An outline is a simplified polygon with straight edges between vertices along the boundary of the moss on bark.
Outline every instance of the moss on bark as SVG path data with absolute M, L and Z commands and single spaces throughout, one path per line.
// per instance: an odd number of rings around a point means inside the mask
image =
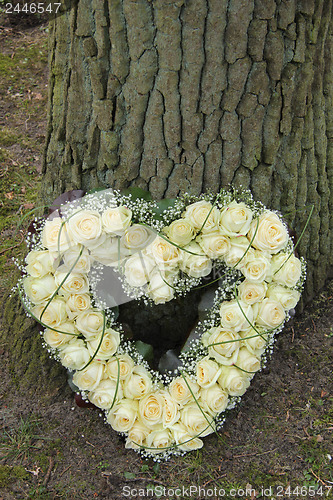
M 30 398 L 37 392 L 41 398 L 50 403 L 53 397 L 66 386 L 67 382 L 66 370 L 57 362 L 49 358 L 47 350 L 42 347 L 42 339 L 40 335 L 40 329 L 34 320 L 27 317 L 19 296 L 17 292 L 10 292 L 4 299 L 4 306 L 2 318 L 2 325 L 0 331 L 0 342 L 10 357 L 10 368 L 12 375 L 12 380 L 20 392 L 25 392 Z M 13 280 L 13 286 L 19 277 L 18 273 L 14 273 Z

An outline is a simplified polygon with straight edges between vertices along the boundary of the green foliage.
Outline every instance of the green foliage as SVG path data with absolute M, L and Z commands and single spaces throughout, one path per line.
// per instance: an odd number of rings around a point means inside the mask
M 153 464 L 155 465 L 151 465 L 147 463 L 146 463 L 142 465 L 140 470 L 138 474 L 137 473 L 125 471 L 124 474 L 125 479 L 130 480 L 138 478 L 143 476 L 147 476 L 147 478 L 154 479 L 156 478 L 161 471 L 160 468 L 160 464 L 158 463 Z M 150 487 L 153 488 L 153 486 Z
M 124 474 L 125 479 L 135 479 L 136 475 L 137 474 L 133 473 L 125 471 Z
M 149 192 L 138 187 L 130 187 L 130 188 L 122 190 L 123 195 L 131 195 L 132 199 L 134 200 L 138 199 L 142 199 L 147 201 L 151 201 L 152 197 L 150 193 Z
M 6 459 L 22 460 L 28 457 L 31 451 L 35 447 L 34 444 L 37 440 L 46 439 L 34 433 L 38 430 L 38 420 L 30 416 L 24 420 L 21 416 L 20 422 L 17 428 L 10 429 L 9 431 L 4 431 L 4 437 L 0 443 L 0 447 L 2 450 Z
M 29 474 L 23 466 L 0 465 L 0 488 L 4 488 L 9 486 L 13 482 L 18 480 L 23 481 L 29 478 Z
M 36 204 L 40 181 L 36 166 L 36 161 L 40 161 L 42 153 L 43 134 L 39 134 L 39 126 L 45 118 L 46 91 L 44 82 L 45 76 L 45 66 L 47 59 L 47 47 L 45 34 L 38 32 L 33 36 L 20 34 L 19 40 L 7 36 L 1 39 L 0 68 L 1 79 L 0 96 L 2 103 L 1 115 L 5 126 L 0 129 L 0 245 L 2 249 L 0 255 L 0 273 L 2 277 L 2 285 L 7 286 L 12 264 L 9 259 L 13 257 L 22 257 L 26 250 L 22 241 L 27 225 L 27 220 L 16 235 L 16 229 L 21 218 Z M 33 121 L 35 126 L 30 127 Z
M 15 53 L 0 53 L 0 72 L 2 76 L 2 83 L 3 87 L 10 91 L 21 91 L 28 90 L 28 85 L 33 86 L 34 79 L 31 74 L 31 71 L 38 72 L 43 70 L 47 61 L 46 45 L 41 47 L 37 44 L 26 46 L 22 45 Z
M 6 127 L 3 127 L 0 131 L 0 145 L 3 146 L 11 146 L 17 142 L 18 142 L 19 135 L 17 135 L 11 130 Z
M 157 218 L 161 218 L 164 211 L 174 206 L 176 201 L 176 199 L 163 199 L 157 203 L 157 208 L 154 209 L 154 211 L 156 215 Z
M 143 357 L 148 362 L 153 360 L 154 356 L 154 350 L 151 344 L 148 344 L 140 340 L 139 340 L 135 342 L 135 346 L 138 351 Z

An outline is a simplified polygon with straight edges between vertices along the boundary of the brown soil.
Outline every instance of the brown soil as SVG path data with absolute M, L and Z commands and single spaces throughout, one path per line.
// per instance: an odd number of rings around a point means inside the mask
M 125 450 L 123 439 L 106 425 L 96 409 L 76 406 L 70 387 L 55 389 L 54 395 L 46 397 L 41 386 L 32 387 L 28 395 L 22 392 L 5 346 L 0 344 L 1 374 L 0 399 L 1 435 L 0 499 L 84 499 L 103 498 L 115 500 L 125 498 L 204 498 L 203 490 L 198 494 L 198 487 L 204 488 L 208 498 L 266 499 L 333 498 L 329 488 L 333 485 L 332 461 L 333 399 L 332 369 L 333 309 L 333 281 L 318 298 L 291 322 L 279 337 L 273 356 L 267 367 L 257 375 L 238 407 L 232 411 L 218 437 L 214 435 L 207 437 L 203 449 L 160 464 L 143 460 L 133 451 Z M 10 152 L 3 165 L 13 169 L 12 161 L 20 164 L 28 161 L 31 155 L 41 156 L 40 139 L 44 136 L 46 96 L 46 70 L 31 70 L 36 83 L 32 92 L 42 96 L 36 101 L 43 103 L 38 113 L 31 112 L 28 129 L 21 109 L 11 92 L 1 92 L 1 107 L 0 124 L 29 135 L 29 145 L 9 145 L 4 148 Z M 45 43 L 45 34 L 37 28 L 21 31 L 8 28 L 0 36 L 6 35 L 6 44 L 1 44 L 1 51 L 14 53 L 23 43 Z M 14 251 L 9 250 L 2 272 L 10 273 L 10 258 Z M 3 198 L 10 214 L 12 200 Z M 32 182 L 39 178 L 35 168 L 32 173 Z M 179 497 L 174 496 L 174 488 L 181 488 Z M 2 279 L 3 289 L 7 282 Z

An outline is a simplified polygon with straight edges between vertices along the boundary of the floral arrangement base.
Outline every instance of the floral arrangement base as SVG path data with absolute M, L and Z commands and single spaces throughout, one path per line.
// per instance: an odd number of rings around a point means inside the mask
M 217 195 L 207 194 L 196 197 L 187 196 L 155 202 L 143 190 L 133 189 L 126 192 L 107 190 L 85 195 L 54 208 L 46 220 L 36 220 L 28 237 L 30 250 L 22 267 L 23 274 L 18 289 L 28 314 L 41 324 L 44 343 L 50 354 L 71 372 L 73 384 L 81 397 L 104 411 L 106 421 L 116 431 L 125 436 L 125 446 L 157 460 L 203 447 L 202 438 L 219 430 L 225 420 L 228 410 L 234 407 L 248 388 L 255 373 L 262 369 L 272 351 L 275 339 L 298 302 L 305 277 L 305 262 L 295 256 L 295 248 L 281 215 L 254 201 L 249 191 L 221 191 Z M 147 361 L 147 344 L 129 341 L 122 326 L 117 320 L 120 305 L 132 300 L 158 307 L 197 288 L 203 288 L 211 282 L 215 283 L 215 292 L 201 318 L 180 352 L 166 357 L 162 371 L 152 370 Z

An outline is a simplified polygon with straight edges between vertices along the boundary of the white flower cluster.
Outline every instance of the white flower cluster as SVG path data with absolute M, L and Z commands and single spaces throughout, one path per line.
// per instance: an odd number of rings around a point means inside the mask
M 160 233 L 146 223 L 142 203 L 131 201 L 131 210 L 118 194 L 117 204 L 94 204 L 91 195 L 85 208 L 74 208 L 64 217 L 55 217 L 46 221 L 41 234 L 41 240 L 26 258 L 26 276 L 23 281 L 26 302 L 33 316 L 45 327 L 44 338 L 47 345 L 55 352 L 63 365 L 74 372 L 73 381 L 92 403 L 106 412 L 107 421 L 113 429 L 126 435 L 126 448 L 136 449 L 152 456 L 184 452 L 203 447 L 201 438 L 215 431 L 217 419 L 221 421 L 228 405 L 245 393 L 254 374 L 261 368 L 263 356 L 274 333 L 280 330 L 290 309 L 294 308 L 299 300 L 302 281 L 302 262 L 288 249 L 293 248 L 286 227 L 277 214 L 264 208 L 258 212 L 245 203 L 230 198 L 227 204 L 213 203 L 207 198 L 177 208 L 178 218 L 170 218 Z M 209 275 L 217 262 L 243 277 L 235 285 L 234 297 L 227 301 L 223 294 L 217 305 L 218 321 L 210 322 L 186 359 L 193 362 L 165 386 L 144 363 L 137 362 L 121 338 L 119 325 L 108 318 L 104 311 L 94 306 L 89 277 L 94 264 L 102 264 L 118 270 L 125 283 L 158 304 L 170 301 L 183 282 L 197 284 L 199 279 Z

